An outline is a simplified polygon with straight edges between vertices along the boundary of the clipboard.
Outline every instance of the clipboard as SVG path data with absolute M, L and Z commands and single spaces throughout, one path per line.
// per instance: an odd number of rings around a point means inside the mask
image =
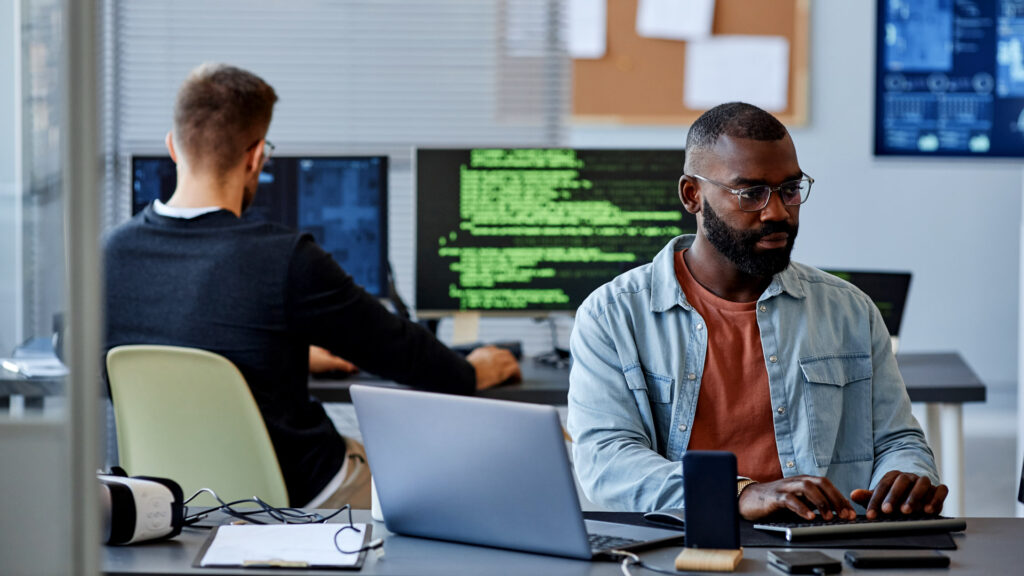
M 203 565 L 203 562 L 222 529 L 233 530 L 239 528 L 281 528 L 290 529 L 297 528 L 302 529 L 307 526 L 330 527 L 329 529 L 320 528 L 331 535 L 347 524 L 295 524 L 291 525 L 281 525 L 259 526 L 252 525 L 238 526 L 218 526 L 213 528 L 197 554 L 192 564 L 193 568 L 253 568 L 264 569 L 271 568 L 325 570 L 360 570 L 364 563 L 367 550 L 359 552 L 354 562 L 342 564 L 326 563 L 314 560 L 310 561 L 305 560 L 258 557 L 258 552 L 254 557 L 242 562 L 209 564 Z M 358 541 L 358 549 L 364 549 L 371 540 L 372 524 L 355 524 L 362 531 L 362 536 Z M 335 549 L 332 538 L 329 549 L 340 559 L 344 556 Z

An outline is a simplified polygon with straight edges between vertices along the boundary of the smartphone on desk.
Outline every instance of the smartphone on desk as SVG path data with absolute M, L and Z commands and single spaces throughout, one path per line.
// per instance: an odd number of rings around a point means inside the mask
M 915 568 L 946 567 L 950 566 L 950 558 L 934 550 L 866 550 L 862 551 L 847 551 L 844 558 L 854 567 L 860 569 L 883 568 Z
M 790 574 L 832 574 L 842 572 L 841 562 L 821 552 L 812 550 L 769 550 L 767 557 L 770 565 Z

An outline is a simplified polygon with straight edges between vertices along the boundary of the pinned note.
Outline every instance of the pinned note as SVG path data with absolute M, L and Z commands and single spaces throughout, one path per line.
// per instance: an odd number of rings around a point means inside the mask
M 724 102 L 743 101 L 760 107 L 770 112 L 780 112 L 787 109 L 789 73 L 789 42 L 785 37 L 779 36 L 725 35 L 687 43 L 683 100 L 686 107 L 693 109 L 708 109 Z

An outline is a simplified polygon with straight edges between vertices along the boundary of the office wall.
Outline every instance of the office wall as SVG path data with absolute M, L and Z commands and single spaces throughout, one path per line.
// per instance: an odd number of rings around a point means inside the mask
M 16 152 L 20 136 L 17 129 L 17 92 L 19 84 L 16 80 L 18 72 L 16 43 L 18 38 L 15 5 L 17 0 L 0 0 L 0 271 L 6 271 L 0 274 L 0 356 L 7 355 L 18 340 L 20 323 L 19 316 L 21 305 L 19 296 L 20 274 L 11 272 L 21 270 L 18 258 L 20 227 L 18 215 L 20 198 L 17 182 L 18 156 Z
M 801 229 L 793 257 L 813 265 L 849 268 L 908 270 L 914 275 L 901 333 L 901 351 L 958 350 L 990 388 L 1010 391 L 1017 379 L 1017 341 L 1021 198 L 1024 162 L 1017 160 L 949 160 L 878 158 L 872 157 L 875 2 L 816 2 L 812 3 L 810 113 L 808 126 L 792 130 L 801 165 L 817 181 L 810 200 L 801 210 Z M 576 126 L 569 135 L 574 146 L 682 146 L 687 127 L 617 128 Z

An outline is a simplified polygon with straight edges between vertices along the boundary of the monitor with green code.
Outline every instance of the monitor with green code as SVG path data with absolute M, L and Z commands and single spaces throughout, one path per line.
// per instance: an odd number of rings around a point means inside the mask
M 468 311 L 541 315 L 547 312 L 574 311 L 595 288 L 625 271 L 650 261 L 675 235 L 696 232 L 696 219 L 682 208 L 677 191 L 685 157 L 682 150 L 637 150 L 538 148 L 479 148 L 471 149 L 419 149 L 416 153 L 417 240 L 416 261 L 416 313 L 425 317 Z

